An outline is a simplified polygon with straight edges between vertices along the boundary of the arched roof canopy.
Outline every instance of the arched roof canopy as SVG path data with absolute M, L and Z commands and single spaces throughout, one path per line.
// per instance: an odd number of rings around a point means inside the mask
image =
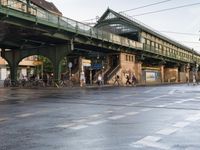
M 127 37 L 128 38 L 139 41 L 139 38 L 140 32 L 144 31 L 145 32 L 155 36 L 161 39 L 187 51 L 190 52 L 194 53 L 193 49 L 190 48 L 176 41 L 171 39 L 148 26 L 137 20 L 127 15 L 122 13 L 118 13 L 108 8 L 105 12 L 100 18 L 95 26 L 97 28 L 108 31 L 108 32 L 112 32 L 112 33 Z

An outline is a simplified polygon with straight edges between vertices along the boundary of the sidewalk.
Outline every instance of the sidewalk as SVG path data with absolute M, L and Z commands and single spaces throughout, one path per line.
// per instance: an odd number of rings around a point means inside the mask
M 136 86 L 126 85 L 121 85 L 117 86 L 119 85 L 108 84 L 100 85 L 100 86 L 96 84 L 90 85 L 88 85 L 81 87 L 78 85 L 70 87 L 33 87 L 33 89 L 55 89 L 53 88 L 62 89 L 75 89 L 79 88 L 77 89 L 92 88 L 90 89 L 94 88 L 98 88 L 113 87 L 144 87 L 157 86 L 168 85 L 183 84 L 188 84 L 186 83 L 182 83 L 184 82 L 178 83 L 172 83 L 166 82 L 164 83 L 160 83 L 144 84 L 136 84 Z M 3 82 L 1 79 L 0 81 L 0 88 L 4 88 L 3 86 Z M 21 87 L 17 87 L 15 88 L 19 88 Z

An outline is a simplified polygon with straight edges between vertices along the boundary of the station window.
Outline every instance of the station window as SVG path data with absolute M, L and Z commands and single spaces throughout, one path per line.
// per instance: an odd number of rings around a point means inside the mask
M 147 40 L 147 44 L 150 45 L 150 40 Z
M 128 61 L 128 55 L 126 55 L 126 61 Z

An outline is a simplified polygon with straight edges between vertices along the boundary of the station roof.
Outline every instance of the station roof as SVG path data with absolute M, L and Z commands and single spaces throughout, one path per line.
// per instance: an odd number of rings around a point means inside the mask
M 106 26 L 109 31 L 111 32 L 116 29 L 117 29 L 118 33 L 123 35 L 123 33 L 139 31 L 144 31 L 161 39 L 174 45 L 187 51 L 192 52 L 199 55 L 200 54 L 196 52 L 192 49 L 164 35 L 152 28 L 137 20 L 127 15 L 122 13 L 118 13 L 108 8 L 100 18 L 95 26 L 95 27 L 100 28 Z M 116 31 L 115 33 L 117 34 Z M 116 23 L 117 21 L 117 25 Z
M 55 5 L 51 2 L 49 2 L 45 0 L 31 0 L 31 2 L 39 7 L 40 7 L 48 11 L 55 13 L 59 15 L 63 15 L 62 14 Z

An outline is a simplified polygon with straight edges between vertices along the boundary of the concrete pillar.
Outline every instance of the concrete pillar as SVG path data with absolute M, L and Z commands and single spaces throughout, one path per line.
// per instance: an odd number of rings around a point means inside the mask
M 1 73 L 0 77 L 1 76 L 0 80 L 5 80 L 5 79 L 7 76 L 7 69 L 4 67 L 2 67 L 0 73 Z
M 21 73 L 25 76 L 27 76 L 27 68 L 22 68 L 21 71 Z
M 164 83 L 164 65 L 162 65 L 160 66 L 161 78 L 161 83 Z
M 61 79 L 61 64 L 58 60 L 54 62 L 53 61 L 53 66 L 54 70 L 53 68 L 54 72 L 54 82 L 58 83 L 57 82 Z
M 2 54 L 3 58 L 4 58 L 6 59 L 9 65 L 10 69 L 10 75 L 12 86 L 15 86 L 17 81 L 17 72 L 18 66 L 20 59 L 20 51 L 12 50 L 10 51 L 3 51 L 3 56 Z
M 12 64 L 10 64 L 10 74 L 12 86 L 15 86 L 17 81 L 17 72 L 18 64 L 16 62 L 12 62 Z
M 135 64 L 135 74 L 137 79 L 139 83 L 143 83 L 146 81 L 142 80 L 142 62 L 138 62 L 136 63 Z

